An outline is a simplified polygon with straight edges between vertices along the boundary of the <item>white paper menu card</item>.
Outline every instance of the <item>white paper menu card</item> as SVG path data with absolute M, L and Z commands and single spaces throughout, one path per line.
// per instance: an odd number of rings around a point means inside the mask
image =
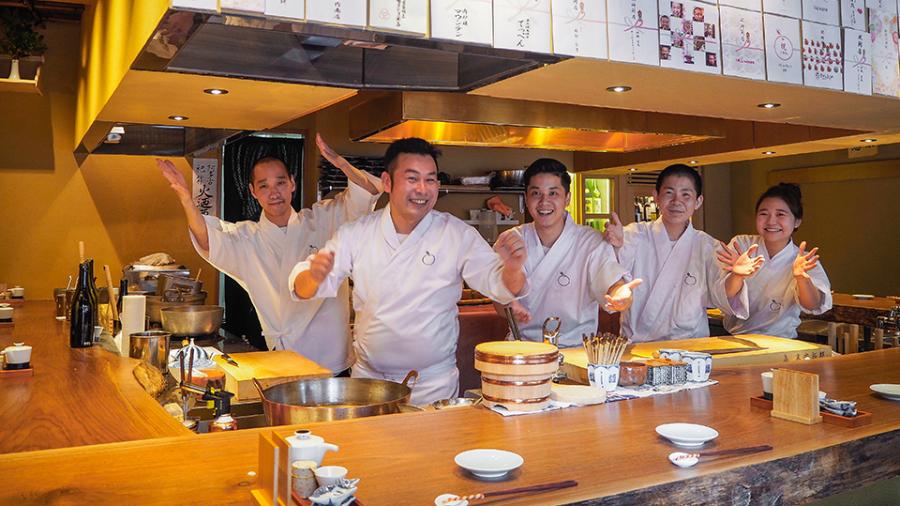
M 365 26 L 367 17 L 367 0 L 329 0 L 327 1 L 315 0 L 308 2 L 306 15 L 308 21 L 313 21 L 354 26 Z
M 802 84 L 803 80 L 801 54 L 800 25 L 799 20 L 770 14 L 764 14 L 764 29 L 766 49 L 766 68 L 767 80 L 775 82 Z
M 807 86 L 843 90 L 843 54 L 840 27 L 803 20 L 801 27 L 803 42 L 802 48 L 803 56 L 803 72 L 804 84 Z
M 659 49 L 660 66 L 710 73 L 720 73 L 720 64 L 718 10 L 717 6 L 690 0 L 671 1 L 667 0 L 659 0 Z
M 421 0 L 369 0 L 369 27 L 377 29 L 407 32 L 425 35 L 428 29 L 428 3 Z
M 735 7 L 743 9 L 757 11 L 758 13 L 761 9 L 761 0 L 719 0 L 718 3 L 721 6 L 728 6 Z
M 898 67 L 898 43 L 897 30 L 898 16 L 891 11 L 870 9 L 868 13 L 870 37 L 872 41 L 873 67 L 873 93 L 895 97 L 900 96 L 900 67 Z
M 871 38 L 867 32 L 846 28 L 844 28 L 844 91 L 866 95 L 872 95 L 872 67 L 871 63 L 872 51 Z
M 224 11 L 240 12 L 244 13 L 263 14 L 265 9 L 265 0 L 220 0 L 220 8 Z
M 305 19 L 305 0 L 266 0 L 265 7 L 265 15 L 277 18 L 294 19 L 302 20 Z
M 552 53 L 550 0 L 494 0 L 494 47 L 542 53 Z
M 803 19 L 825 24 L 834 25 L 840 25 L 840 5 L 838 0 L 803 0 L 802 7 Z
M 866 21 L 865 0 L 841 0 L 841 26 L 851 28 L 855 30 L 866 31 Z
M 763 11 L 767 13 L 776 14 L 799 19 L 802 13 L 801 0 L 763 0 Z
M 493 41 L 493 23 L 492 6 L 493 0 L 431 0 L 431 37 L 435 38 L 490 45 Z
M 659 65 L 659 61 L 657 4 L 656 0 L 617 0 L 608 3 L 608 16 L 609 54 L 611 60 L 652 65 Z
M 606 7 L 607 0 L 552 0 L 553 40 L 553 52 L 557 54 L 607 59 L 608 55 Z
M 766 79 L 765 48 L 763 32 L 763 13 L 723 6 L 720 9 L 720 22 L 722 34 L 722 58 L 723 74 L 728 75 L 762 80 Z
M 172 0 L 172 9 L 183 9 L 216 12 L 218 11 L 218 0 Z

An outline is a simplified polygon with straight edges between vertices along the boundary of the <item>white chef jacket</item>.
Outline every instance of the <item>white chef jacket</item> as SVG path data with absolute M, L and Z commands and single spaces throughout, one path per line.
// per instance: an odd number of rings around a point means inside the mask
M 641 278 L 644 282 L 634 289 L 634 300 L 631 308 L 622 314 L 622 334 L 637 342 L 661 340 L 671 340 L 709 336 L 706 307 L 718 307 L 725 314 L 736 314 L 746 319 L 747 307 L 739 302 L 746 299 L 735 298 L 736 307 L 732 307 L 724 296 L 724 290 L 714 290 L 715 284 L 725 282 L 720 276 L 721 267 L 715 256 L 717 241 L 706 233 L 695 229 L 690 223 L 680 238 L 673 244 L 668 237 L 665 226 L 660 218 L 651 223 L 639 222 L 624 226 L 624 245 L 617 252 L 620 264 L 628 270 L 632 278 Z
M 603 235 L 592 228 L 576 224 L 567 213 L 563 232 L 546 253 L 532 222 L 503 233 L 519 233 L 523 237 L 527 250 L 526 272 L 531 288 L 528 295 L 518 301 L 532 314 L 532 320 L 526 324 L 518 324 L 523 340 L 542 341 L 542 325 L 546 318 L 556 316 L 560 318 L 560 336 L 559 343 L 561 347 L 582 346 L 581 334 L 593 334 L 597 331 L 599 306 L 604 303 L 609 288 L 623 277 L 625 270 L 617 261 L 613 247 L 603 239 Z
M 502 264 L 499 257 L 473 228 L 449 214 L 431 210 L 402 242 L 398 236 L 388 206 L 340 228 L 324 248 L 335 253 L 333 269 L 319 287 L 314 297 L 335 297 L 340 286 L 348 276 L 354 280 L 353 305 L 356 315 L 354 333 L 357 361 L 353 368 L 353 376 L 381 378 L 399 381 L 411 370 L 419 371 L 419 378 L 413 389 L 411 403 L 422 404 L 458 395 L 458 374 L 455 355 L 459 332 L 457 301 L 460 299 L 463 279 L 471 287 L 503 304 L 509 303 L 516 298 L 504 285 L 501 278 Z M 287 280 L 292 289 L 296 275 L 309 268 L 309 261 L 297 263 Z
M 733 238 L 731 244 L 740 247 L 741 251 L 746 251 L 752 244 L 758 244 L 757 253 L 765 258 L 765 263 L 753 276 L 743 281 L 747 289 L 737 295 L 746 299 L 740 302 L 749 308 L 749 317 L 743 320 L 734 315 L 727 315 L 724 319 L 725 328 L 732 334 L 760 334 L 791 338 L 796 338 L 801 312 L 813 314 L 821 314 L 831 309 L 832 301 L 830 282 L 821 263 L 808 272 L 813 285 L 822 293 L 821 304 L 812 310 L 806 310 L 800 305 L 797 286 L 792 274 L 793 262 L 800 249 L 792 241 L 773 257 L 769 255 L 763 238 L 757 235 L 740 235 Z M 724 284 L 719 284 L 716 289 L 722 290 L 720 296 L 724 296 Z M 723 279 L 727 272 L 722 272 Z
M 349 326 L 349 289 L 346 283 L 339 286 L 339 296 L 331 300 L 293 301 L 284 286 L 284 280 L 297 261 L 318 250 L 342 224 L 371 212 L 379 198 L 351 181 L 346 189 L 333 198 L 317 202 L 311 207 L 292 214 L 286 228 L 279 228 L 262 214 L 259 222 L 245 221 L 231 223 L 205 215 L 210 251 L 202 250 L 191 233 L 193 244 L 198 253 L 217 269 L 231 277 L 247 291 L 259 317 L 262 331 L 269 349 L 285 349 L 294 351 L 337 373 L 349 367 L 353 363 Z M 382 192 L 380 179 L 367 174 L 370 181 Z

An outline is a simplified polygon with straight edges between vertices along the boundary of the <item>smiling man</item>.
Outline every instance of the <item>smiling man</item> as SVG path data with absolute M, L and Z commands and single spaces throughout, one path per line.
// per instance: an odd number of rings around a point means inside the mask
M 203 216 L 193 202 L 190 189 L 182 175 L 169 160 L 156 160 L 159 168 L 179 198 L 187 218 L 192 241 L 198 253 L 217 269 L 234 279 L 247 291 L 259 317 L 268 349 L 287 349 L 301 354 L 338 374 L 348 369 L 353 360 L 349 327 L 349 289 L 346 283 L 340 286 L 340 297 L 323 301 L 293 301 L 284 288 L 284 280 L 298 259 L 318 250 L 340 225 L 371 212 L 381 192 L 381 184 L 377 178 L 356 169 L 317 136 L 317 144 L 322 154 L 348 177 L 348 188 L 334 198 L 315 203 L 312 208 L 295 211 L 291 205 L 295 183 L 283 161 L 270 157 L 258 160 L 251 171 L 249 191 L 262 207 L 262 213 L 258 222 L 248 221 L 230 223 L 211 216 Z
M 632 223 L 624 228 L 614 213 L 604 235 L 615 248 L 620 263 L 633 277 L 643 279 L 644 283 L 634 289 L 634 303 L 622 316 L 622 334 L 636 341 L 670 340 L 709 336 L 709 331 L 706 307 L 718 307 L 724 314 L 747 318 L 748 309 L 745 303 L 737 302 L 731 307 L 724 295 L 724 289 L 716 290 L 717 283 L 724 283 L 720 275 L 722 267 L 716 260 L 717 240 L 692 226 L 690 217 L 702 206 L 702 179 L 696 171 L 687 165 L 677 164 L 665 168 L 658 177 L 653 195 L 662 215 L 656 221 Z
M 581 334 L 597 332 L 599 305 L 609 312 L 626 310 L 632 302 L 632 289 L 641 283 L 640 278 L 627 283 L 622 278 L 626 270 L 618 264 L 613 248 L 592 228 L 576 224 L 566 210 L 571 198 L 570 187 L 571 179 L 564 165 L 557 160 L 546 158 L 534 161 L 524 173 L 525 203 L 534 221 L 507 231 L 501 236 L 512 235 L 523 237 L 528 256 L 525 266 L 530 285 L 530 294 L 510 304 L 524 340 L 542 341 L 542 324 L 547 317 L 558 316 L 561 320 L 559 345 L 563 347 L 582 346 Z M 504 314 L 498 305 L 498 313 Z
M 381 179 L 390 197 L 388 206 L 355 222 L 343 225 L 322 250 L 296 265 L 288 279 L 291 290 L 300 299 L 335 297 L 338 287 L 349 276 L 354 280 L 353 303 L 356 314 L 354 333 L 357 361 L 352 370 L 352 376 L 400 381 L 411 370 L 419 371 L 419 378 L 413 389 L 411 403 L 423 404 L 458 395 L 458 376 L 455 355 L 459 331 L 457 303 L 461 295 L 462 282 L 501 303 L 509 303 L 526 290 L 526 281 L 522 266 L 526 258 L 524 245 L 519 237 L 509 237 L 497 243 L 495 254 L 474 228 L 449 214 L 433 210 L 439 191 L 437 160 L 440 152 L 424 139 L 410 138 L 396 141 L 389 146 L 384 157 L 385 171 Z

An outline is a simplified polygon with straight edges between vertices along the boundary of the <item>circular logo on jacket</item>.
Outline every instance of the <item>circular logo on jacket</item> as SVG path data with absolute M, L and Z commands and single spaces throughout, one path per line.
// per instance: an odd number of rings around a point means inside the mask
M 558 278 L 557 277 L 557 282 L 559 285 L 564 287 L 569 285 L 571 281 L 570 277 L 565 274 L 564 272 L 560 272 Z
M 683 281 L 685 285 L 690 286 L 694 286 L 697 282 L 697 278 L 689 272 L 688 271 L 685 275 L 685 276 Z
M 426 250 L 426 254 L 423 256 L 421 260 L 423 264 L 428 265 L 433 265 L 436 259 L 436 257 Z
M 769 305 L 770 310 L 773 312 L 778 312 L 782 309 L 782 304 L 776 300 L 772 299 Z

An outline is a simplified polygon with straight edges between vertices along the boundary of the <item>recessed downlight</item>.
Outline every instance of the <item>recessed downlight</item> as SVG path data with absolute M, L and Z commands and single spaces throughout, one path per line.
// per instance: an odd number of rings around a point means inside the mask
M 624 93 L 629 91 L 632 89 L 630 86 L 618 85 L 616 86 L 611 86 L 606 88 L 607 91 L 617 93 Z
M 773 109 L 781 106 L 781 103 L 767 102 L 766 103 L 762 103 L 757 105 L 757 107 L 767 109 Z
M 697 160 L 692 160 L 689 162 L 691 165 L 695 165 L 699 163 Z
M 772 155 L 776 153 L 777 152 L 771 151 L 765 151 L 761 153 L 765 155 Z
M 215 88 L 209 88 L 211 89 L 207 89 L 203 90 L 204 93 L 212 95 L 224 95 L 229 93 L 229 91 L 225 89 Z
M 636 168 L 632 167 L 633 168 L 629 168 L 629 171 L 633 172 L 637 170 Z
M 878 139 L 874 138 L 867 138 L 863 139 L 859 142 L 868 143 L 873 143 L 878 141 Z
M 188 117 L 180 115 L 172 115 L 168 117 L 168 118 L 175 121 L 184 121 L 189 119 Z

